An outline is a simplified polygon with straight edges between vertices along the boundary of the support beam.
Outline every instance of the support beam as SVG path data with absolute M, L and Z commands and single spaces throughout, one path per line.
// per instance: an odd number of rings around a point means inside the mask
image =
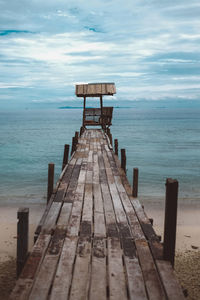
M 132 193 L 133 197 L 138 197 L 138 178 L 139 172 L 138 168 L 134 168 L 133 171 L 133 188 Z
M 69 152 L 69 145 L 67 144 L 65 144 L 64 149 L 63 162 L 62 166 L 62 170 L 63 170 L 65 166 L 66 166 L 68 162 Z
M 176 239 L 176 235 L 177 215 L 177 211 L 178 191 L 178 181 L 170 178 L 169 177 L 166 181 L 166 193 L 165 212 L 164 233 L 164 246 L 163 253 L 164 259 L 171 262 L 172 266 L 174 266 L 175 247 Z
M 48 180 L 47 195 L 47 203 L 48 203 L 50 199 L 53 192 L 54 184 L 54 163 L 49 163 L 48 166 Z
M 17 224 L 17 271 L 16 269 L 17 277 L 19 276 L 23 268 L 27 258 L 28 250 L 28 241 L 29 221 L 29 208 L 19 208 L 17 214 L 18 223 Z

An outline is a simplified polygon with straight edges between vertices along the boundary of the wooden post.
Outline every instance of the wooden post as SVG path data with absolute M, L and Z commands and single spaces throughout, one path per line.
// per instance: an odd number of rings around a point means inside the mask
M 68 162 L 69 150 L 69 145 L 67 144 L 65 144 L 64 149 L 63 162 L 62 167 L 62 171 Z
M 71 157 L 73 153 L 75 151 L 76 143 L 76 138 L 74 137 L 72 137 L 72 142 L 71 153 Z
M 75 133 L 75 138 L 76 146 L 78 143 L 79 132 L 77 130 Z
M 126 150 L 125 149 L 121 149 L 121 167 L 124 171 L 126 174 Z
M 115 153 L 118 157 L 118 139 L 115 139 L 114 141 Z
M 19 208 L 17 214 L 18 223 L 17 224 L 17 267 L 16 274 L 17 272 L 17 277 L 19 276 L 23 268 L 26 261 L 27 256 L 28 252 L 28 241 L 29 221 L 29 208 Z
M 112 138 L 112 134 L 110 132 L 109 137 L 109 138 L 111 146 L 113 145 Z
M 50 199 L 53 192 L 54 182 L 54 165 L 53 163 L 49 163 L 48 166 L 48 180 L 47 195 L 47 203 L 48 203 Z
M 138 197 L 138 172 L 139 174 L 138 168 L 134 168 L 133 171 L 133 185 L 132 196 L 134 197 Z
M 101 123 L 102 129 L 104 128 L 104 124 L 103 111 L 103 103 L 102 94 L 100 97 L 100 103 L 101 115 L 101 119 L 102 125 Z
M 163 252 L 164 260 L 167 260 L 171 262 L 172 266 L 174 266 L 175 247 L 176 239 L 176 235 L 177 215 L 177 210 L 178 190 L 178 181 L 170 178 L 169 177 L 166 181 L 166 193 L 165 212 L 164 233 L 164 247 Z
M 79 133 L 80 137 L 82 135 L 84 131 L 84 127 L 82 125 L 80 128 L 80 135 Z
M 86 101 L 86 96 L 84 96 L 84 101 L 83 114 L 83 121 L 82 125 L 84 128 L 85 124 L 85 115 Z

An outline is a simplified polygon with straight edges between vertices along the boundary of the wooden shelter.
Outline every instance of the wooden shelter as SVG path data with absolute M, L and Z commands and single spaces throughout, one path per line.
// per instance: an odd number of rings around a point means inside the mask
M 105 128 L 110 126 L 111 124 L 112 126 L 112 119 L 113 107 L 103 107 L 103 96 L 106 95 L 113 96 L 116 92 L 115 84 L 113 83 L 89 83 L 91 84 L 86 84 L 76 85 L 76 96 L 79 97 L 83 97 L 84 99 L 83 120 L 83 127 L 90 126 L 100 126 L 105 129 Z M 86 108 L 86 98 L 89 97 L 99 97 L 100 101 L 100 107 L 98 108 Z

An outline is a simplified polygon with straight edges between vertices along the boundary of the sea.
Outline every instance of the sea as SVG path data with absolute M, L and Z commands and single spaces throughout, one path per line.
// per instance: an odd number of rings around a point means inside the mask
M 137 167 L 139 171 L 139 185 L 138 196 L 145 201 L 154 202 L 164 201 L 165 193 L 165 183 L 167 178 L 177 179 L 179 183 L 179 201 L 183 203 L 200 202 L 200 101 L 183 99 L 171 100 L 149 100 L 139 101 L 105 100 L 105 106 L 114 106 L 113 119 L 111 130 L 114 139 L 118 139 L 119 148 L 125 148 L 127 157 L 127 176 L 132 185 L 133 168 Z M 80 99 L 64 103 L 44 104 L 35 104 L 31 106 L 15 109 L 5 109 L 0 112 L 0 204 L 17 203 L 46 203 L 48 163 L 55 162 L 55 184 L 60 175 L 64 148 L 64 144 L 70 144 L 75 131 L 79 131 L 82 121 L 82 102 Z M 98 107 L 99 103 L 91 100 L 86 104 L 90 107 Z

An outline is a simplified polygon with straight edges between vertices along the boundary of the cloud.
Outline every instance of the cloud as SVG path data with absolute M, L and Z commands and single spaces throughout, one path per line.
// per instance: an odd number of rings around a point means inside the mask
M 16 101 L 20 102 L 23 97 L 28 101 L 33 99 L 42 100 L 45 92 L 45 99 L 53 99 L 47 95 L 54 95 L 58 100 L 64 97 L 71 97 L 75 91 L 73 85 L 77 82 L 83 82 L 114 81 L 118 89 L 117 98 L 138 99 L 146 98 L 157 99 L 164 97 L 196 97 L 199 91 L 198 80 L 200 76 L 200 56 L 199 43 L 200 37 L 199 30 L 200 22 L 198 16 L 200 8 L 199 2 L 195 0 L 188 1 L 170 0 L 165 1 L 151 0 L 127 0 L 124 4 L 121 0 L 99 1 L 95 0 L 91 2 L 54 0 L 44 1 L 34 0 L 17 2 L 13 0 L 7 1 L 1 1 L 0 20 L 0 73 L 1 89 L 9 95 L 11 89 L 19 88 L 21 92 L 21 98 L 16 95 Z

